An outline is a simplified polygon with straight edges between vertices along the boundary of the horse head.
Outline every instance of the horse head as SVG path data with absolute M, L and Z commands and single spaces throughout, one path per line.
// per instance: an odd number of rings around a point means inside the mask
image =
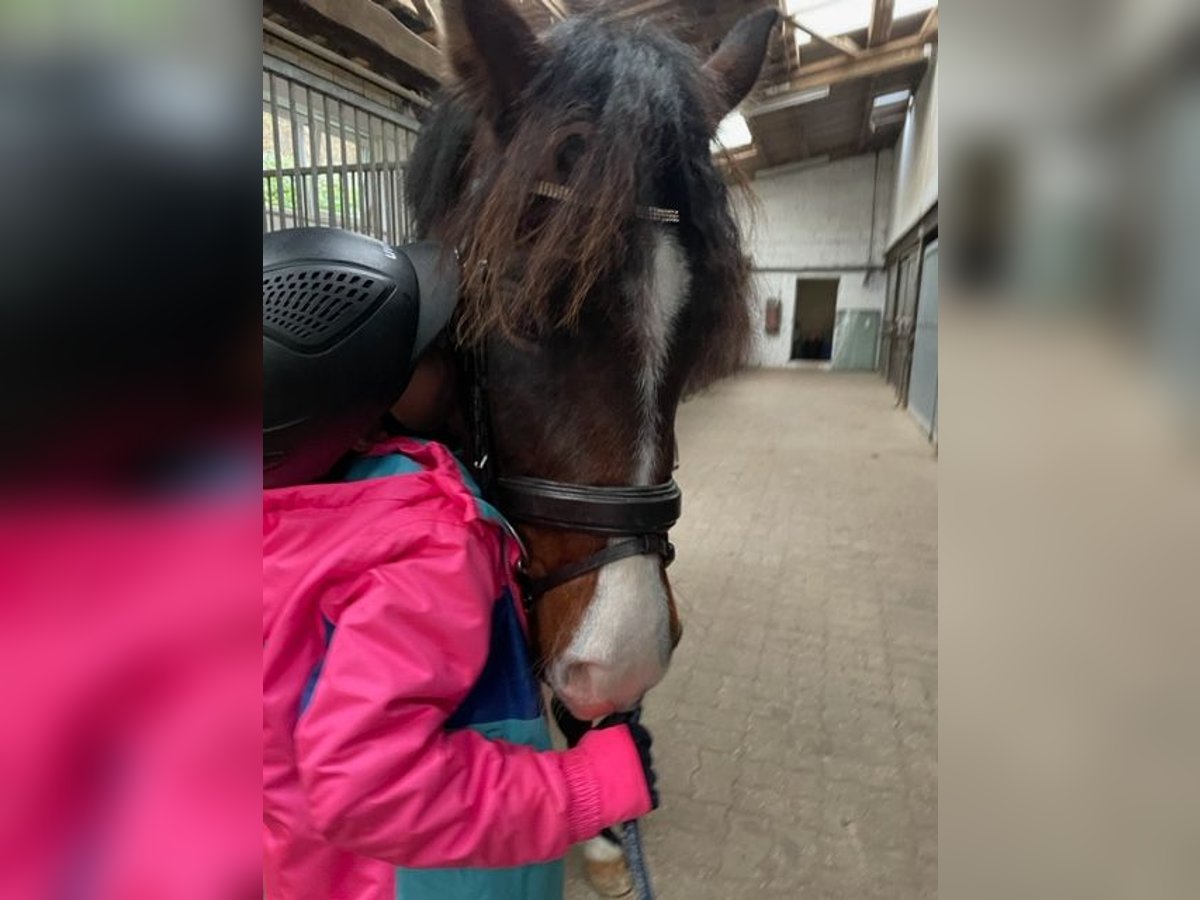
M 426 123 L 410 164 L 407 189 L 420 231 L 458 249 L 463 272 L 456 333 L 462 346 L 487 354 L 492 464 L 499 473 L 594 486 L 649 485 L 669 481 L 673 463 L 675 410 L 684 395 L 737 368 L 749 339 L 748 268 L 726 185 L 709 149 L 718 123 L 754 86 L 777 14 L 769 8 L 742 19 L 705 63 L 687 46 L 653 28 L 609 20 L 598 14 L 570 18 L 537 37 L 507 0 L 452 0 L 445 4 L 445 43 L 455 80 Z M 552 688 L 578 718 L 590 719 L 633 706 L 664 674 L 682 630 L 663 560 L 658 555 L 631 555 L 553 587 L 537 602 L 532 629 L 541 665 Z M 528 575 L 537 578 L 595 554 L 612 540 L 596 533 L 518 523 L 529 554 Z

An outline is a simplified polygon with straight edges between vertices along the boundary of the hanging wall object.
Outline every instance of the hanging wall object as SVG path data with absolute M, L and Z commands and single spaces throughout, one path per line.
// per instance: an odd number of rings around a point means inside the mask
M 773 297 L 767 300 L 765 316 L 765 332 L 769 335 L 778 335 L 781 329 L 782 307 L 781 299 Z

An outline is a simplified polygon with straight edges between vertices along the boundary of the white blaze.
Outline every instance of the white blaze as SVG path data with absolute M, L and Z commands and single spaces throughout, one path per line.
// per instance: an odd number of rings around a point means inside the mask
M 668 605 L 658 557 L 640 556 L 619 560 L 598 570 L 594 597 L 560 663 L 585 662 L 603 666 L 607 677 L 595 686 L 597 693 L 624 703 L 638 698 L 629 694 L 630 685 L 645 690 L 663 676 L 670 648 Z M 641 351 L 636 382 L 639 420 L 633 484 L 651 484 L 663 425 L 657 402 L 677 318 L 688 295 L 689 275 L 683 251 L 673 234 L 664 228 L 655 228 L 651 277 L 643 295 L 635 300 L 636 319 L 632 326 Z
M 689 275 L 683 251 L 675 237 L 666 228 L 656 228 L 654 234 L 652 277 L 647 294 L 637 306 L 635 327 L 642 352 L 641 366 L 638 375 L 640 425 L 635 484 L 650 484 L 662 426 L 661 416 L 658 409 L 658 393 L 664 373 L 676 319 L 688 295 Z

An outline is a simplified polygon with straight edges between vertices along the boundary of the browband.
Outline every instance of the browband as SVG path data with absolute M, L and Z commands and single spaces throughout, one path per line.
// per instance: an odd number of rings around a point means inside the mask
M 577 197 L 573 189 L 566 186 L 547 181 L 537 181 L 532 190 L 535 195 L 577 205 L 585 205 Z M 679 210 L 667 208 L 642 205 L 638 205 L 635 209 L 637 217 L 644 220 L 664 224 L 679 224 L 681 219 Z

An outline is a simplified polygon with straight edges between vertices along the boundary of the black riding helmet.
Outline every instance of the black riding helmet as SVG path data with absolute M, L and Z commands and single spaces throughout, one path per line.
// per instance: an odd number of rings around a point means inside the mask
M 458 267 L 445 258 L 438 243 L 426 242 L 394 248 L 371 238 L 335 229 L 314 227 L 280 231 L 263 236 L 263 486 L 280 487 L 320 480 L 338 462 L 403 393 L 417 359 L 449 321 L 457 299 Z

